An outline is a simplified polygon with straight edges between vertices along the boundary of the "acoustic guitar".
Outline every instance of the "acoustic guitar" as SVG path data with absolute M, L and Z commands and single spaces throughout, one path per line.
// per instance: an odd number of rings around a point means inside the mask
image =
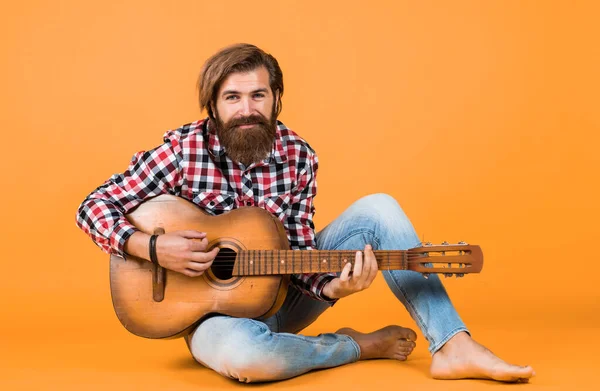
M 242 207 L 217 216 L 211 216 L 189 201 L 170 195 L 162 195 L 144 202 L 125 217 L 137 228 L 149 234 L 158 234 L 180 230 L 195 230 L 207 233 L 208 251 L 216 246 L 221 248 L 210 269 L 199 277 L 191 277 L 159 267 L 146 260 L 128 256 L 127 259 L 111 254 L 110 265 L 110 283 L 113 306 L 118 318 L 126 329 L 136 335 L 148 338 L 172 338 L 185 336 L 206 316 L 216 313 L 238 317 L 267 318 L 279 309 L 286 295 L 290 274 L 340 272 L 347 262 L 354 262 L 356 251 L 290 250 L 285 230 L 280 221 L 266 210 L 256 207 Z M 461 276 L 482 271 L 483 255 L 479 246 L 460 244 L 429 245 L 407 250 L 374 250 L 379 270 L 409 270 L 425 274 L 434 273 Z

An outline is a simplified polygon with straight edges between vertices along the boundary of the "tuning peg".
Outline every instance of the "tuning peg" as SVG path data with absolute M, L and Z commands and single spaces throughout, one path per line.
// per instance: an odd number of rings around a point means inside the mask
M 452 277 L 452 273 L 444 273 L 445 278 Z
M 428 273 L 423 273 L 423 277 L 426 279 L 428 279 L 430 274 Z
M 467 243 L 463 241 L 459 241 L 458 244 L 461 245 L 467 245 Z
M 426 242 L 425 241 L 424 246 L 432 246 L 432 243 L 430 242 Z
M 455 276 L 456 278 L 460 278 L 464 277 L 464 273 L 456 273 Z
M 440 244 L 443 245 L 448 245 L 450 244 L 446 241 L 444 241 Z

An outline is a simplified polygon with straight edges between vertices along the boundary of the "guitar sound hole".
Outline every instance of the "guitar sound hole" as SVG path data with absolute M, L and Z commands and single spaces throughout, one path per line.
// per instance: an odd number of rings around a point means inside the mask
M 211 267 L 212 272 L 217 279 L 226 280 L 232 278 L 232 272 L 235 261 L 237 254 L 234 250 L 227 248 L 221 248 L 214 261 Z

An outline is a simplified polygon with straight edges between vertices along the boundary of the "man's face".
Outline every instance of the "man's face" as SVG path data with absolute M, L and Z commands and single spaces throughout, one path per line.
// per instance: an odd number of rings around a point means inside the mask
M 247 73 L 232 73 L 223 81 L 217 94 L 213 109 L 216 119 L 216 132 L 228 155 L 232 160 L 247 165 L 258 162 L 265 158 L 271 151 L 276 129 L 276 98 L 270 88 L 268 71 L 263 66 Z

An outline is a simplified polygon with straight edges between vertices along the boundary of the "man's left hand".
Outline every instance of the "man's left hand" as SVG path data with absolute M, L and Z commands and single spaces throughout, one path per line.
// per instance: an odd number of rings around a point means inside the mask
M 352 263 L 348 262 L 342 270 L 340 276 L 330 281 L 323 289 L 322 293 L 329 298 L 334 299 L 341 298 L 368 288 L 376 277 L 378 269 L 377 261 L 370 245 L 366 245 L 364 251 L 364 258 L 363 252 L 357 251 L 353 269 Z

